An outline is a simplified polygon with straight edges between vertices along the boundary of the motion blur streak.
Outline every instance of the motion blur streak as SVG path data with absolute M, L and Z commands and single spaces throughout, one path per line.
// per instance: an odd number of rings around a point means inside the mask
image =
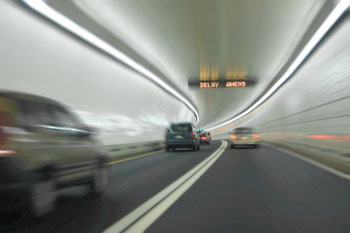
M 133 60 L 123 53 L 101 39 L 58 12 L 41 0 L 22 0 L 25 4 L 34 10 L 39 13 L 61 26 L 89 43 L 105 52 L 124 64 L 146 77 L 158 85 L 166 91 L 185 104 L 194 114 L 196 118 L 196 123 L 200 122 L 199 121 L 199 114 L 196 108 L 191 104 L 189 100 L 163 81 L 163 80 Z
M 307 136 L 312 139 L 322 140 L 326 140 L 343 141 L 350 141 L 350 136 L 346 135 L 345 136 L 333 135 L 309 135 L 311 136 Z
M 12 156 L 16 154 L 15 151 L 11 150 L 0 150 L 0 157 L 5 157 Z
M 336 136 L 330 135 L 311 135 L 307 137 L 310 137 L 308 138 L 315 139 L 324 139 L 327 140 L 332 139 Z
M 261 98 L 245 111 L 231 119 L 227 121 L 207 129 L 205 130 L 213 130 L 235 121 L 236 121 L 250 113 L 265 101 L 278 90 L 278 88 L 282 86 L 293 74 L 305 60 L 326 34 L 333 26 L 342 15 L 347 11 L 350 6 L 350 0 L 341 0 L 338 4 L 329 15 L 312 37 L 300 53 L 287 70 L 281 77 Z

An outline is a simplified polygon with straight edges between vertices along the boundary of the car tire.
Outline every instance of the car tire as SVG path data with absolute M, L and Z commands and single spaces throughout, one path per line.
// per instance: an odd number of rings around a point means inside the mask
M 231 147 L 232 149 L 235 148 L 234 144 L 231 144 Z
M 192 148 L 193 151 L 197 151 L 197 145 L 194 145 Z
M 200 149 L 200 145 L 198 143 L 197 148 L 198 152 Z
M 54 210 L 57 196 L 56 184 L 52 178 L 49 178 L 44 180 L 35 182 L 31 186 L 30 185 L 28 199 L 29 197 L 29 205 L 30 215 L 35 218 L 39 219 L 44 215 Z
M 168 145 L 166 148 L 167 153 L 168 152 L 170 152 L 170 147 Z
M 94 196 L 99 196 L 107 189 L 109 182 L 109 167 L 105 165 L 100 165 L 99 168 L 96 169 L 93 175 L 93 178 L 91 186 L 91 194 Z

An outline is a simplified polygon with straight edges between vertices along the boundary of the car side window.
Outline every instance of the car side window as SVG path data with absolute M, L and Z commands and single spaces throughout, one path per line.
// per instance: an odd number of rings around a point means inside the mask
M 54 125 L 59 127 L 76 128 L 78 127 L 78 124 L 73 116 L 69 113 L 63 108 L 59 106 L 51 105 L 50 104 L 49 108 L 54 120 Z
M 39 102 L 29 101 L 23 101 L 22 104 L 22 109 L 26 123 L 29 126 L 44 125 L 51 125 L 52 123 L 52 118 L 46 108 L 45 104 Z

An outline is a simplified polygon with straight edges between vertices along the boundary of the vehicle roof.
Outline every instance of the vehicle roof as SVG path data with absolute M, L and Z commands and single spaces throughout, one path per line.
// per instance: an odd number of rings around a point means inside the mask
M 29 100 L 34 101 L 41 102 L 49 104 L 62 105 L 56 101 L 49 98 L 33 94 L 26 93 L 22 92 L 9 91 L 5 90 L 0 90 L 0 96 L 10 97 L 16 99 L 25 100 Z
M 236 127 L 238 128 L 234 128 L 237 129 L 254 129 L 254 127 Z
M 178 122 L 176 123 L 170 123 L 169 127 L 176 125 L 180 125 L 184 124 L 187 125 L 191 125 L 193 127 L 195 126 L 190 122 Z

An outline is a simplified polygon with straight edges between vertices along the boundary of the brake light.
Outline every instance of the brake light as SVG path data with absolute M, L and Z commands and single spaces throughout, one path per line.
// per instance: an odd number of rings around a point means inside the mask
M 195 134 L 193 133 L 192 132 L 191 136 L 194 140 L 195 137 Z
M 207 140 L 207 137 L 204 136 L 200 138 L 203 140 Z
M 237 135 L 233 134 L 231 136 L 232 139 L 237 139 Z
M 258 134 L 254 134 L 256 135 L 252 135 L 252 139 L 259 139 L 261 136 Z

